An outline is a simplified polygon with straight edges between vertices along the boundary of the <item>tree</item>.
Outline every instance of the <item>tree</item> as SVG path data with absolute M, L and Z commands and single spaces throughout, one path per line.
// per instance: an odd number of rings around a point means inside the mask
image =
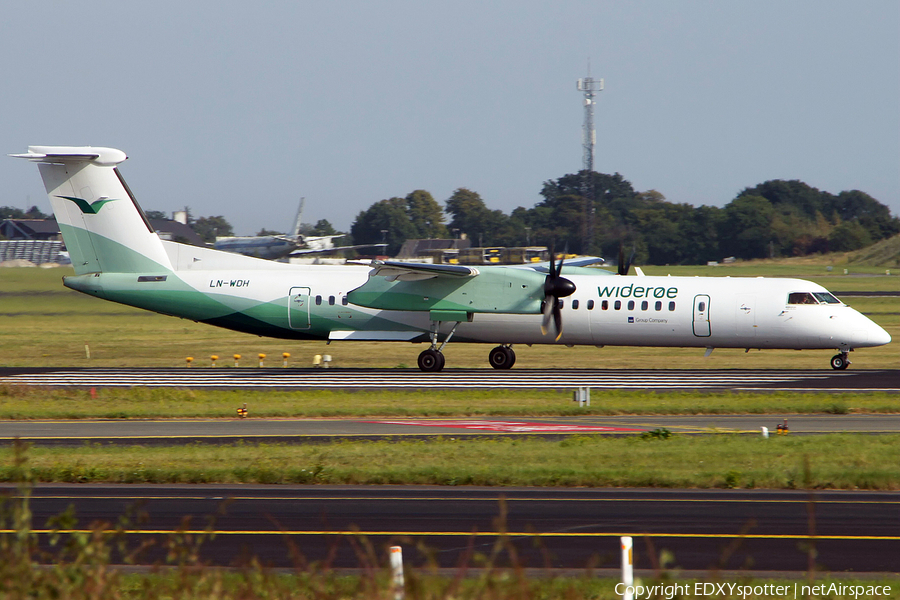
M 765 197 L 743 195 L 736 198 L 724 208 L 725 217 L 723 221 L 720 235 L 723 253 L 746 259 L 767 257 L 769 253 L 769 244 L 772 240 L 771 224 L 775 211 L 771 203 Z
M 780 209 L 785 206 L 795 207 L 808 218 L 815 218 L 816 212 L 830 215 L 835 197 L 827 192 L 823 192 L 799 180 L 769 180 L 752 188 L 748 188 L 742 191 L 738 197 L 747 196 L 756 196 L 764 198 L 770 202 L 773 207 Z
M 449 235 L 443 222 L 444 218 L 442 209 L 429 192 L 422 190 L 415 190 L 406 196 L 406 210 L 408 218 L 414 229 L 413 238 L 424 239 L 445 238 Z
M 407 201 L 402 198 L 395 197 L 377 202 L 365 211 L 360 212 L 351 227 L 351 234 L 355 244 L 377 244 L 383 241 L 389 244 L 385 252 L 392 255 L 397 254 L 404 241 L 415 237 L 415 229 L 406 213 Z
M 149 211 L 145 211 L 145 215 L 148 220 L 169 220 L 168 214 L 162 211 L 150 210 Z
M 834 204 L 837 213 L 843 221 L 856 220 L 867 232 L 872 241 L 888 238 L 900 232 L 900 218 L 892 217 L 889 208 L 866 193 L 856 190 L 841 192 L 836 198 Z
M 327 236 L 340 234 L 339 233 L 328 220 L 324 219 L 320 219 L 315 225 L 311 231 L 310 235 L 317 236 Z
M 0 209 L 0 218 L 5 219 L 21 219 L 26 218 L 24 211 L 16 207 L 2 206 Z
M 232 227 L 224 217 L 220 216 L 201 217 L 193 221 L 192 228 L 203 241 L 207 243 L 213 243 L 217 237 L 234 235 Z
M 846 221 L 836 226 L 831 232 L 828 239 L 830 250 L 839 252 L 856 250 L 872 243 L 872 240 L 866 228 L 856 221 Z
M 46 214 L 41 211 L 37 206 L 31 206 L 25 213 L 25 218 L 32 219 L 47 219 L 51 217 L 51 215 Z
M 465 234 L 476 245 L 517 245 L 517 242 L 510 242 L 509 238 L 517 239 L 514 232 L 510 230 L 509 218 L 501 211 L 488 209 L 479 194 L 466 188 L 458 188 L 445 203 L 445 211 L 453 217 L 448 227 L 452 234 Z M 523 224 L 522 229 L 523 239 L 525 232 Z

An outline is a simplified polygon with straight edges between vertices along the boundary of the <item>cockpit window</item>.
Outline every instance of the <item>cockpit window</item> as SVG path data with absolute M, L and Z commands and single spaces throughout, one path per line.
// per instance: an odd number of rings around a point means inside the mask
M 795 292 L 789 294 L 788 304 L 818 304 L 818 300 L 811 293 L 805 292 Z
M 825 292 L 816 292 L 812 294 L 821 302 L 829 304 L 839 304 L 842 302 L 835 297 L 831 293 Z

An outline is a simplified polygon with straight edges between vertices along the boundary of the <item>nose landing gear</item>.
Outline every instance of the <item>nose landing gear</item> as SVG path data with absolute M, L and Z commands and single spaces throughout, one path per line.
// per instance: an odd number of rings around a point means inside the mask
M 836 370 L 844 370 L 851 364 L 847 352 L 841 352 L 841 353 L 832 357 L 830 363 L 832 368 Z

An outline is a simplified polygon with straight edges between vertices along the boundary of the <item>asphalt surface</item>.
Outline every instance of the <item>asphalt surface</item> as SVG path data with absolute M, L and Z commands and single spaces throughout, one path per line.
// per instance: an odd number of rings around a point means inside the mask
M 779 370 L 540 370 L 514 369 L 506 371 L 449 369 L 439 373 L 423 373 L 417 370 L 384 369 L 251 369 L 215 368 L 145 369 L 9 368 L 0 368 L 0 385 L 21 385 L 51 387 L 127 387 L 138 386 L 161 387 L 245 389 L 336 389 L 395 388 L 432 389 L 436 388 L 523 389 L 564 389 L 568 388 L 677 390 L 714 389 L 764 391 L 788 390 L 801 391 L 900 391 L 900 370 L 856 370 L 836 371 L 828 369 L 799 371 Z
M 307 560 L 326 560 L 336 567 L 360 567 L 369 543 L 378 557 L 386 557 L 386 546 L 401 544 L 408 564 L 425 565 L 428 555 L 441 568 L 455 567 L 475 553 L 490 555 L 502 529 L 519 566 L 563 568 L 618 567 L 618 536 L 635 536 L 635 567 L 648 570 L 663 549 L 674 552 L 676 566 L 687 570 L 738 569 L 779 572 L 808 570 L 813 547 L 817 569 L 838 572 L 900 572 L 900 493 L 836 492 L 552 489 L 207 485 L 191 486 L 38 485 L 31 504 L 42 545 L 47 548 L 46 520 L 73 505 L 82 528 L 97 520 L 114 522 L 133 506 L 146 515 L 129 535 L 129 543 L 154 542 L 142 556 L 143 565 L 162 562 L 168 542 L 179 528 L 202 538 L 213 514 L 216 538 L 203 544 L 200 557 L 217 565 L 235 565 L 253 554 L 271 566 L 291 567 L 300 554 Z M 254 419 L 245 419 L 140 421 L 120 420 L 0 422 L 0 441 L 20 437 L 39 444 L 81 445 L 86 441 L 172 445 L 189 442 L 232 443 L 239 440 L 281 441 L 303 443 L 348 438 L 513 435 L 561 436 L 574 434 L 631 435 L 663 427 L 686 435 L 728 431 L 757 434 L 764 425 L 773 434 L 786 416 L 792 435 L 847 431 L 880 433 L 900 431 L 900 415 L 759 415 L 421 419 Z M 900 371 L 602 371 L 447 371 L 436 375 L 409 371 L 238 369 L 4 369 L 0 369 L 0 385 L 69 386 L 163 386 L 229 388 L 503 388 L 692 389 L 849 391 L 900 390 Z M 499 566 L 511 563 L 506 550 L 496 559 Z M 7 484 L 0 492 L 15 493 Z
M 342 439 L 388 439 L 398 437 L 532 436 L 553 437 L 572 435 L 632 435 L 663 428 L 675 433 L 690 434 L 741 433 L 760 435 L 764 426 L 771 435 L 777 435 L 779 425 L 787 424 L 789 435 L 837 433 L 900 433 L 900 414 L 801 415 L 716 415 L 529 417 L 413 418 L 350 418 L 306 419 L 300 418 L 262 419 L 248 418 L 149 420 L 38 420 L 0 421 L 0 443 L 8 443 L 17 437 L 37 445 L 79 446 L 86 442 L 121 444 L 168 445 L 196 443 L 229 444 L 240 442 L 322 443 Z
M 383 563 L 388 545 L 403 545 L 406 564 L 422 566 L 430 555 L 437 566 L 447 568 L 471 561 L 470 552 L 491 555 L 499 531 L 507 531 L 507 544 L 516 550 L 515 564 L 527 567 L 574 568 L 619 566 L 619 535 L 635 536 L 635 568 L 649 569 L 664 548 L 674 553 L 675 566 L 685 569 L 750 569 L 758 571 L 805 571 L 809 566 L 809 550 L 814 547 L 816 569 L 833 571 L 900 572 L 900 493 L 864 492 L 633 490 L 588 489 L 419 487 L 405 486 L 37 485 L 31 499 L 36 531 L 46 547 L 47 530 L 40 529 L 47 519 L 73 505 L 82 528 L 96 521 L 113 522 L 136 505 L 144 518 L 130 529 L 129 544 L 154 540 L 139 562 L 148 565 L 162 561 L 167 541 L 179 529 L 197 539 L 208 529 L 217 535 L 201 546 L 200 557 L 216 565 L 238 565 L 248 555 L 255 555 L 265 564 L 284 568 L 295 564 L 294 550 L 306 560 L 330 560 L 333 567 L 361 567 L 368 543 Z M 495 561 L 502 567 L 512 562 L 506 549 Z M 2 485 L 0 491 L 14 494 L 14 487 Z

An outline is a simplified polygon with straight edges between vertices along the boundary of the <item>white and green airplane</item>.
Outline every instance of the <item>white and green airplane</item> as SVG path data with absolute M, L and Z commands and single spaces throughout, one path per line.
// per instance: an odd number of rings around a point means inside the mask
M 64 278 L 64 286 L 100 298 L 251 334 L 297 340 L 350 340 L 427 342 L 430 346 L 417 357 L 422 371 L 440 371 L 444 366 L 443 348 L 450 340 L 496 344 L 489 354 L 491 367 L 508 370 L 515 362 L 514 344 L 681 347 L 767 349 L 837 349 L 830 366 L 842 370 L 849 365 L 848 352 L 856 348 L 885 345 L 892 340 L 886 331 L 815 283 L 796 279 L 641 276 L 628 276 L 620 258 L 619 274 L 584 266 L 558 264 L 479 267 L 392 262 L 341 266 L 285 264 L 162 240 L 153 230 L 116 166 L 127 158 L 123 152 L 112 148 L 31 146 L 26 154 L 11 155 L 37 163 L 76 273 Z

